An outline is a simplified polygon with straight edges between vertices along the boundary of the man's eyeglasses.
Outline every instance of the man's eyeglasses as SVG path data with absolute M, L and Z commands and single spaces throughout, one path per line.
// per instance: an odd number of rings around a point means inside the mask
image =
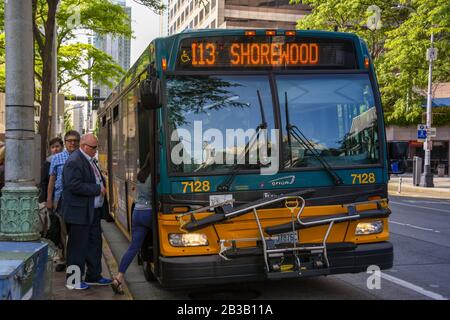
M 92 146 L 88 144 L 86 144 L 86 145 L 94 150 L 97 149 L 98 146 Z
M 67 143 L 75 143 L 73 144 L 79 143 L 80 140 L 76 139 L 68 139 L 64 141 Z

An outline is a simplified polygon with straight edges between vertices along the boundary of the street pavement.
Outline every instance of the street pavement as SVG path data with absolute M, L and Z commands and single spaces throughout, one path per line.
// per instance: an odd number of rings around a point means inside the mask
M 155 283 L 146 282 L 142 272 L 136 261 L 133 262 L 126 276 L 127 285 L 134 299 L 245 299 L 353 299 L 357 300 L 388 299 L 410 300 L 408 299 L 438 300 L 450 298 L 450 197 L 446 199 L 390 196 L 390 206 L 393 212 L 390 218 L 391 241 L 394 246 L 394 265 L 392 269 L 383 271 L 381 275 L 381 289 L 367 289 L 367 280 L 370 275 L 365 273 L 337 275 L 325 277 L 240 284 L 211 286 L 207 288 L 166 290 Z M 114 256 L 119 260 L 129 243 L 112 223 L 104 223 L 103 228 Z
M 52 277 L 52 300 L 131 300 L 131 296 L 126 285 L 124 289 L 125 293 L 124 295 L 115 295 L 110 286 L 92 286 L 87 290 L 70 290 L 65 287 L 66 281 L 65 272 L 53 272 Z M 108 243 L 104 238 L 103 245 L 102 268 L 102 275 L 109 278 L 117 272 L 117 265 Z

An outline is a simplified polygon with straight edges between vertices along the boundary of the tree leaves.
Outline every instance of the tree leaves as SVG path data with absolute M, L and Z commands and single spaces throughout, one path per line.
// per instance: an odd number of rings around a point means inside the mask
M 433 75 L 433 83 L 450 81 L 450 57 L 447 53 L 450 49 L 450 2 L 446 0 L 431 1 L 427 0 L 374 1 L 354 0 L 341 1 L 337 0 L 303 0 L 302 4 L 310 4 L 313 8 L 312 14 L 298 21 L 297 28 L 302 29 L 316 29 L 333 30 L 337 26 L 339 31 L 352 32 L 357 34 L 365 40 L 371 53 L 377 73 L 387 123 L 406 125 L 420 122 L 428 79 L 428 62 L 425 58 L 427 49 L 430 45 L 430 36 L 432 31 L 435 35 L 435 46 L 438 50 L 438 60 L 434 62 Z M 367 21 L 373 13 L 367 9 L 372 5 L 377 5 L 381 10 L 381 28 L 374 30 L 368 28 Z M 450 108 L 443 108 L 433 119 L 434 124 L 449 118 Z
M 59 72 L 58 85 L 59 89 L 67 89 L 67 85 L 74 81 L 78 82 L 81 87 L 88 89 L 88 85 L 86 76 L 91 75 L 93 80 L 97 83 L 107 85 L 111 88 L 115 83 L 115 81 L 121 77 L 125 72 L 120 66 L 115 63 L 111 56 L 89 44 L 75 43 L 61 46 L 59 52 L 60 52 L 58 62 L 58 74 Z M 91 61 L 90 65 L 86 62 Z
M 149 8 L 153 11 L 158 14 L 162 14 L 162 13 L 166 8 L 166 6 L 161 2 L 163 1 L 155 0 L 132 0 L 135 2 Z

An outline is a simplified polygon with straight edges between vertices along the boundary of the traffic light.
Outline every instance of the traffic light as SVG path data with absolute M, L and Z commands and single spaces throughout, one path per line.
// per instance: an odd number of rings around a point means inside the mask
M 100 101 L 100 89 L 93 89 L 93 91 L 92 110 L 97 110 L 99 109 Z

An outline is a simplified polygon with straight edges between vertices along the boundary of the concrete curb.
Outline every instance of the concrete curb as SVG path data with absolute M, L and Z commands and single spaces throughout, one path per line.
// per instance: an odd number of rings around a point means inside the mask
M 398 191 L 398 182 L 389 182 L 388 186 L 388 190 L 391 195 L 406 196 L 424 197 L 431 198 L 450 199 L 450 189 L 440 188 L 428 188 L 418 187 L 403 183 L 402 184 L 400 194 Z
M 109 244 L 106 238 L 102 234 L 103 240 L 103 255 L 111 276 L 118 273 L 118 265 L 116 260 L 109 246 Z M 124 297 L 128 300 L 134 300 L 134 299 L 125 281 L 125 279 L 122 283 L 122 287 L 124 292 Z

